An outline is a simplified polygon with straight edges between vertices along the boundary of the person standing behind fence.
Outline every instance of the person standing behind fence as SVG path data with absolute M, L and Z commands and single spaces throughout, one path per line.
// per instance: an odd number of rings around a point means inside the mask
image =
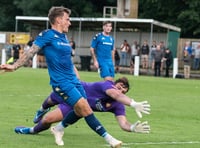
M 190 76 L 190 71 L 191 67 L 190 69 L 191 63 L 192 49 L 191 44 L 190 46 L 190 41 L 186 41 L 183 49 L 183 55 L 184 69 L 184 76 L 185 78 L 189 78 Z
M 114 47 L 114 39 L 111 35 L 110 37 L 110 33 L 112 29 L 112 24 L 110 21 L 106 21 L 104 22 L 103 23 L 103 32 L 96 34 L 93 38 L 91 42 L 90 52 L 93 60 L 94 66 L 100 70 L 100 76 L 105 80 L 113 80 L 115 75 L 114 60 L 114 56 L 115 52 Z
M 165 61 L 166 68 L 165 69 L 165 77 L 169 77 L 169 69 L 172 63 L 173 59 L 172 53 L 170 49 L 168 48 L 166 48 L 164 56 L 164 60 L 162 61 Z
M 24 52 L 26 52 L 30 49 L 33 44 L 34 40 L 35 39 L 31 36 L 29 41 L 27 43 L 24 49 Z M 32 59 L 30 59 L 27 64 L 27 66 L 31 67 L 32 65 Z
M 17 40 L 16 42 L 13 46 L 12 51 L 12 56 L 14 60 L 14 62 L 18 60 L 20 56 L 20 52 L 21 48 L 20 43 L 19 45 Z
M 120 57 L 119 53 L 117 49 L 115 49 L 115 73 L 118 73 L 119 71 Z
M 121 60 L 121 64 L 119 65 L 126 66 L 127 66 L 127 60 L 128 54 L 130 50 L 130 46 L 127 41 L 128 40 L 123 40 L 125 41 L 121 44 L 120 48 Z
M 71 56 L 73 63 L 74 61 L 75 51 L 76 45 L 74 40 L 72 39 L 74 38 L 71 38 L 70 42 L 71 48 L 72 46 L 72 51 Z
M 149 53 L 149 46 L 146 40 L 143 42 L 143 44 L 140 49 L 140 52 L 142 64 L 142 68 L 147 70 L 148 68 Z
M 157 45 L 156 49 L 153 55 L 154 59 L 154 76 L 160 76 L 161 75 L 160 70 L 161 72 L 161 63 L 163 59 L 164 55 L 160 48 L 160 45 Z
M 199 69 L 200 61 L 200 44 L 198 44 L 196 48 L 195 50 L 194 48 L 194 57 L 193 68 L 194 70 L 198 70 Z
M 139 53 L 140 48 L 137 42 L 138 41 L 134 41 L 133 45 L 131 47 L 131 51 L 130 49 L 131 53 L 130 67 L 130 74 L 133 74 L 134 71 L 135 57 L 138 56 L 138 51 Z
M 164 42 L 165 41 L 160 41 L 160 49 L 163 53 L 164 55 L 165 53 L 166 48 Z M 163 64 L 165 64 L 164 61 L 161 61 L 161 70 L 162 72 L 165 65 Z
M 5 48 L 6 56 L 6 61 L 10 59 L 12 55 L 12 48 L 13 48 L 11 44 L 8 42 L 7 41 L 3 48 L 4 50 Z
M 154 69 L 154 57 L 153 56 L 157 46 L 156 44 L 156 40 L 155 42 L 154 40 L 151 46 L 150 57 L 151 55 L 150 59 L 151 63 L 151 68 Z

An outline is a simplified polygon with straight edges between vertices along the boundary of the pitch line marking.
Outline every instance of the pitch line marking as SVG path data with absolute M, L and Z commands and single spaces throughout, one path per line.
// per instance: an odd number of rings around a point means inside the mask
M 181 142 L 177 141 L 173 141 L 171 142 L 151 142 L 137 143 L 125 143 L 121 144 L 125 146 L 126 144 L 127 146 L 130 145 L 164 145 L 169 144 L 174 145 L 189 144 L 200 144 L 200 141 L 187 141 L 183 142 L 185 141 Z
M 174 141 L 170 142 L 145 142 L 141 143 L 143 142 L 139 143 L 135 142 L 137 143 L 122 143 L 122 147 L 120 148 L 132 148 L 129 146 L 138 145 L 175 145 L 190 144 L 200 144 L 200 141 L 189 141 L 181 142 L 177 141 Z M 109 145 L 106 146 L 111 147 Z

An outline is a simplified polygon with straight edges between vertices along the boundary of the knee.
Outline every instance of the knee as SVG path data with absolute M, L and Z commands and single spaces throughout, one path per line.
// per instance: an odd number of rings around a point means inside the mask
M 42 123 L 47 124 L 49 124 L 53 122 L 53 117 L 49 116 L 44 116 L 42 120 Z
M 78 116 L 85 117 L 91 114 L 92 112 L 93 114 L 93 112 L 88 103 L 86 99 L 81 99 L 75 104 L 74 109 L 75 111 Z

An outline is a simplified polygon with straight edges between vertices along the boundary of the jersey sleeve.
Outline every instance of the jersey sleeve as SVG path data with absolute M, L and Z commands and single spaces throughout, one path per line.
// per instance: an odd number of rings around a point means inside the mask
M 110 81 L 105 81 L 103 85 L 101 85 L 102 87 L 102 89 L 105 93 L 106 91 L 106 90 L 114 88 L 114 82 Z
M 51 43 L 51 42 L 53 35 L 51 31 L 49 30 L 44 30 L 43 32 L 39 33 L 39 34 L 36 38 L 34 42 L 34 44 L 38 45 L 41 49 L 42 48 L 50 43 Z
M 91 47 L 96 49 L 98 42 L 98 40 L 99 34 L 96 34 L 93 38 L 91 42 Z
M 116 101 L 117 102 L 113 103 L 113 107 L 111 108 L 114 108 L 110 111 L 116 116 L 120 116 L 121 115 L 126 116 L 125 106 L 121 103 Z

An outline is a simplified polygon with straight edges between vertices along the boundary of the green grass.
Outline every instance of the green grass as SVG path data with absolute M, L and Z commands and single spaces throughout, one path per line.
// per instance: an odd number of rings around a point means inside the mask
M 116 78 L 125 76 L 130 80 L 131 88 L 128 95 L 138 101 L 148 100 L 151 105 L 151 115 L 144 115 L 142 121 L 147 120 L 151 126 L 151 134 L 138 134 L 125 132 L 120 129 L 113 115 L 109 113 L 95 113 L 98 118 L 111 134 L 124 142 L 122 148 L 200 148 L 200 142 L 200 80 L 194 80 L 176 79 L 168 78 L 146 77 L 142 76 L 136 77 L 129 75 L 116 74 Z M 21 125 L 34 126 L 32 121 L 36 110 L 38 109 L 43 101 L 51 91 L 51 87 L 49 85 L 49 79 L 47 69 L 36 69 L 22 68 L 17 71 L 18 72 L 2 74 L 0 76 L 0 147 L 5 148 L 54 148 L 59 147 L 54 144 L 54 138 L 48 130 L 38 135 L 18 135 L 14 132 L 14 128 Z M 104 140 L 89 129 L 89 128 L 82 118 L 79 122 L 66 129 L 64 137 L 65 147 L 70 148 L 89 148 L 87 147 L 99 148 L 108 147 Z M 81 71 L 80 74 L 82 80 L 87 81 L 97 81 L 101 80 L 97 72 L 85 72 Z M 138 119 L 133 109 L 127 107 L 127 118 L 132 122 L 134 122 Z

